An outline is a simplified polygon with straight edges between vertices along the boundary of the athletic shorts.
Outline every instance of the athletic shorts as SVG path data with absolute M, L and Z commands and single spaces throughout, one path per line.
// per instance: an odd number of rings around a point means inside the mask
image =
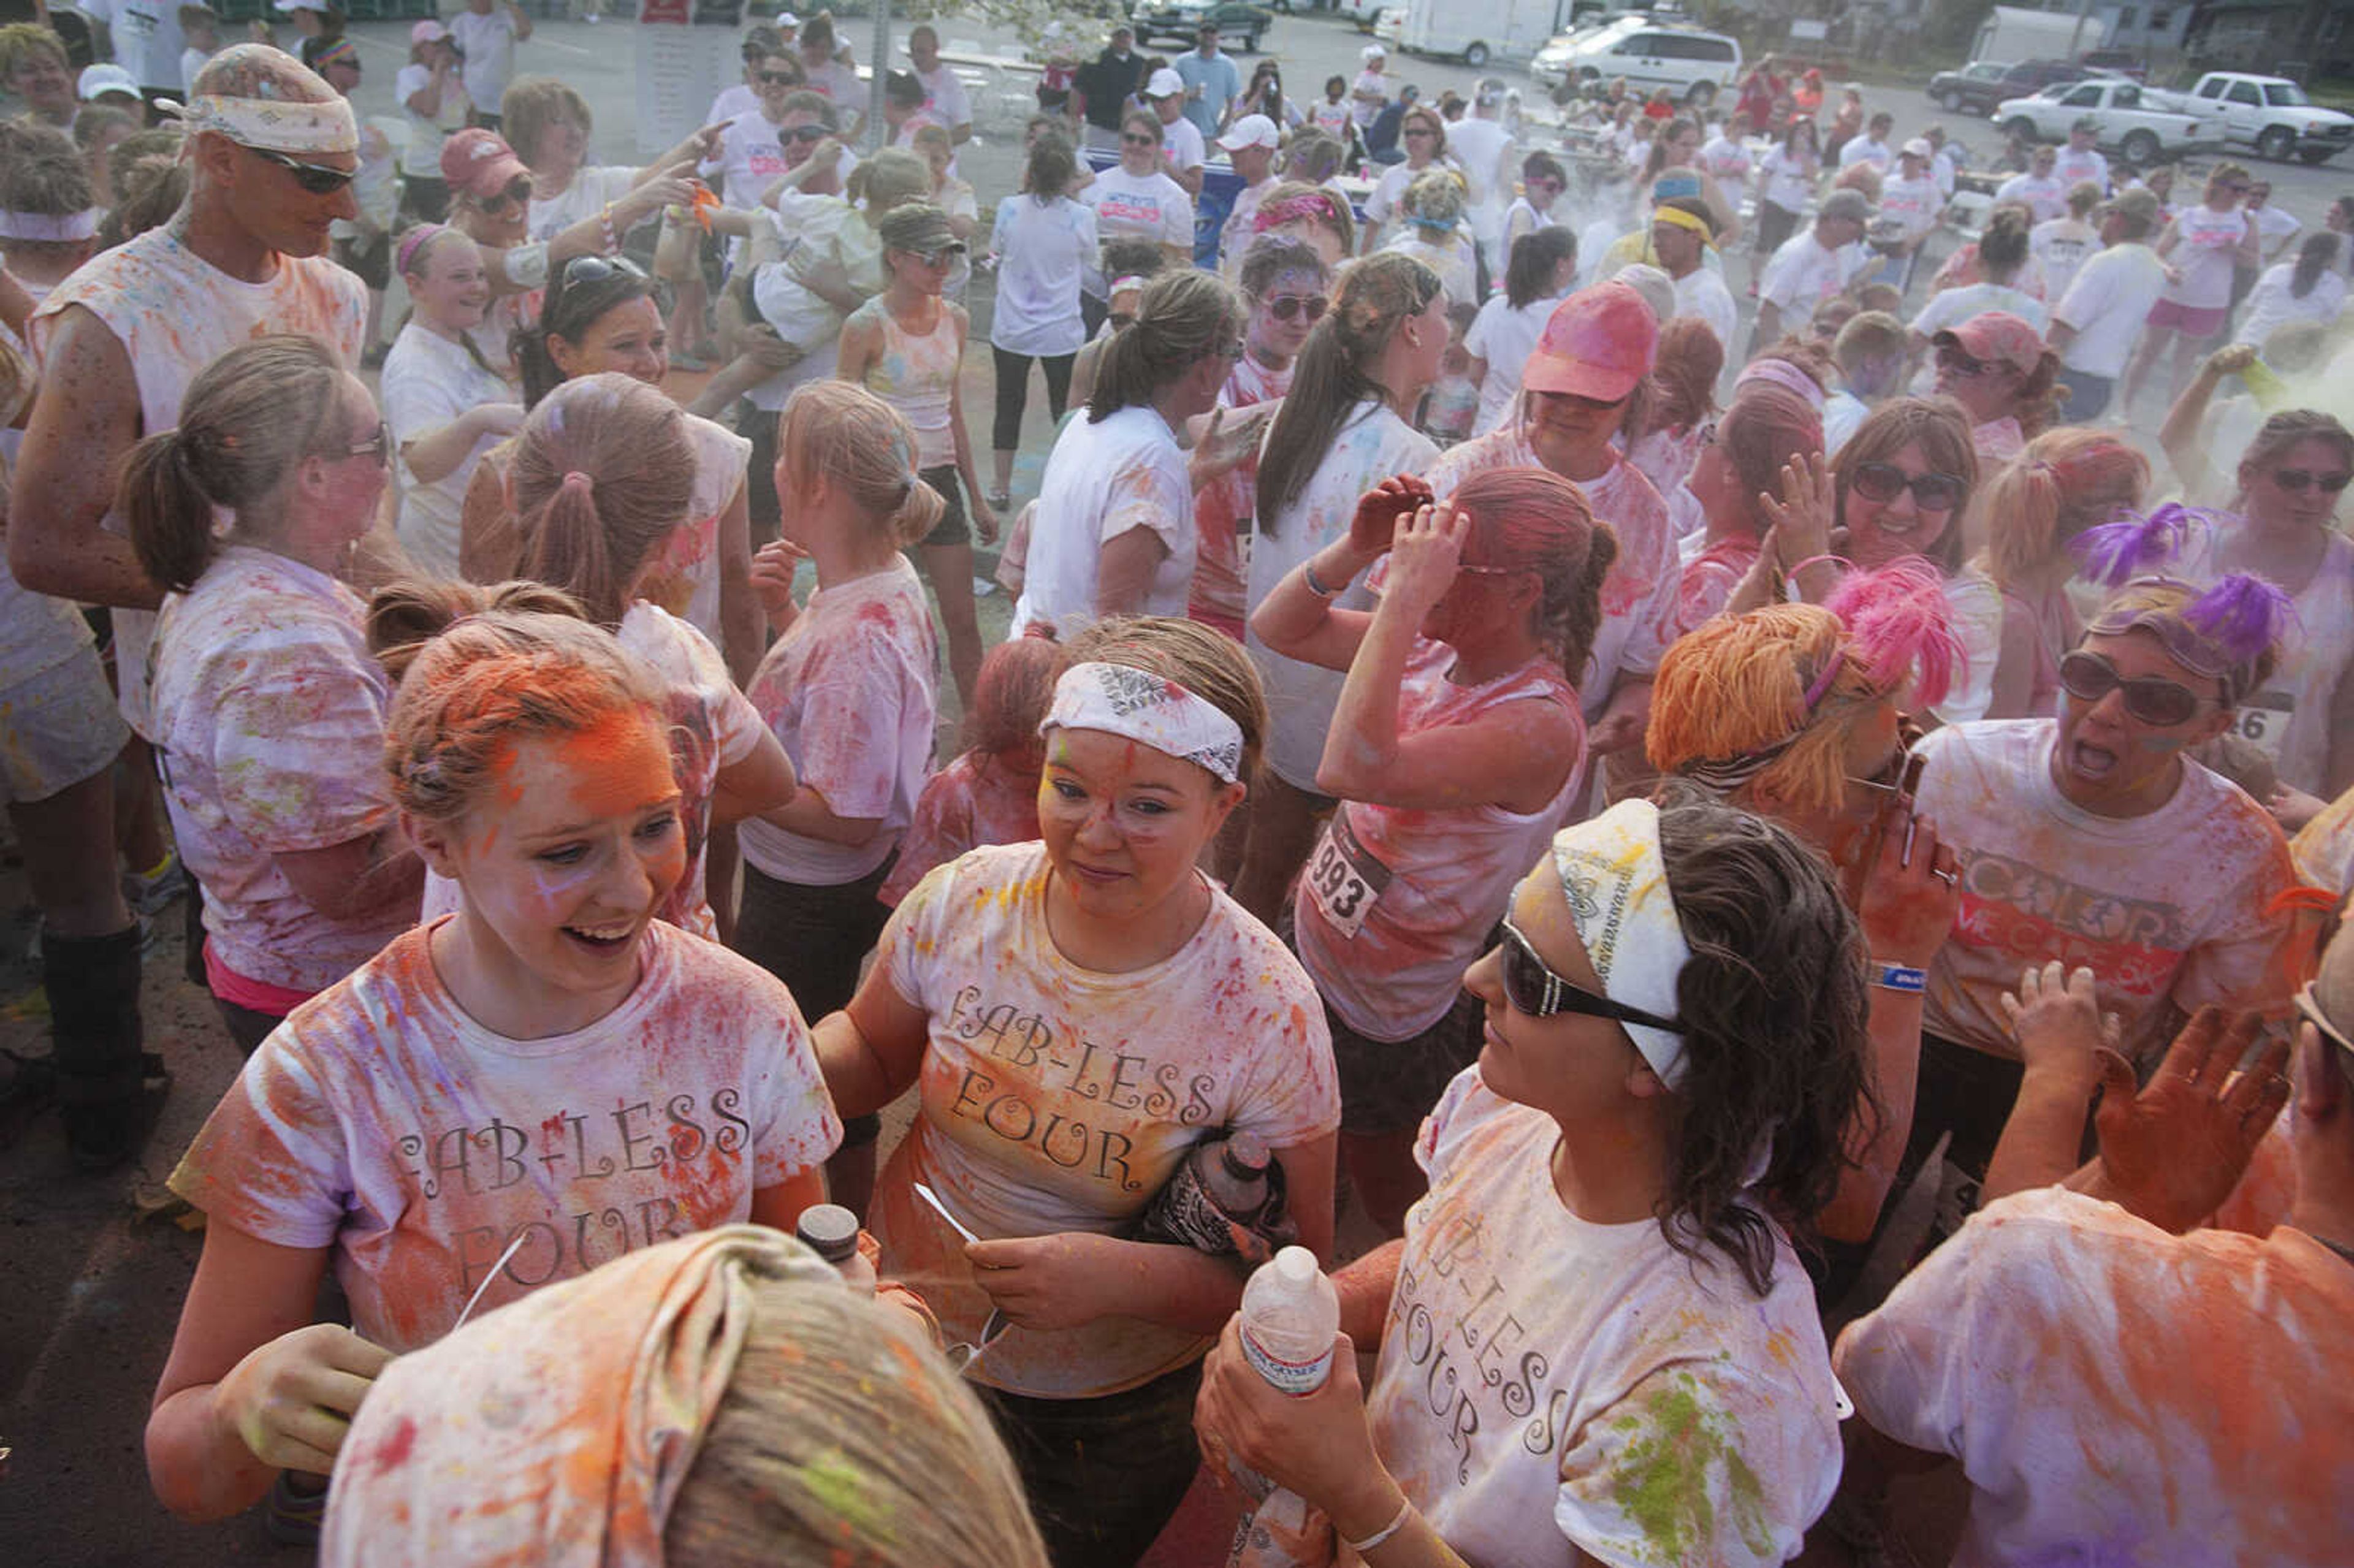
M 95 648 L 84 643 L 68 658 L 0 694 L 0 804 L 27 804 L 43 800 L 87 779 L 111 764 L 130 737 Z
M 947 546 L 970 544 L 971 531 L 957 468 L 952 464 L 920 470 L 918 478 L 942 497 L 945 506 L 939 521 L 920 543 L 921 546 Z
M 2193 307 L 2161 299 L 2150 311 L 2146 323 L 2152 329 L 2171 328 L 2192 341 L 2202 341 L 2219 335 L 2227 324 L 2229 312 L 2227 307 Z

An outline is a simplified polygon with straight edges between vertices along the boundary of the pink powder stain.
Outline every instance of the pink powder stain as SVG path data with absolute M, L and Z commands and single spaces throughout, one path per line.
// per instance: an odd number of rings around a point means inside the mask
M 372 1456 L 372 1476 L 381 1477 L 406 1465 L 413 1453 L 418 1425 L 412 1417 L 404 1414 L 398 1419 Z

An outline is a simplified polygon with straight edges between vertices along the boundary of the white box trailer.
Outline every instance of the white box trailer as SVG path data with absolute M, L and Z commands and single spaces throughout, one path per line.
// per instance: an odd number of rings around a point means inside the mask
M 1408 0 L 1397 36 L 1398 47 L 1415 55 L 1457 58 L 1476 69 L 1494 59 L 1528 60 L 1557 34 L 1570 29 L 1573 0 Z
M 2078 55 L 2102 45 L 2105 23 L 2098 16 L 1997 5 L 1979 29 L 1971 49 L 1970 59 L 2014 64 L 2035 60 L 2073 61 Z

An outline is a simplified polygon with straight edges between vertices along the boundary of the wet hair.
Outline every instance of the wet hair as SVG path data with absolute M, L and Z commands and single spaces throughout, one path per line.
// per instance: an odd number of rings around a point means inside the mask
M 2118 430 L 2065 426 L 2036 437 L 1987 482 L 1981 503 L 1988 529 L 1985 568 L 1995 582 L 2005 587 L 2023 584 L 2029 576 L 2063 553 L 2071 541 L 2084 529 L 2113 521 L 2122 510 L 2138 507 L 2151 480 L 2150 465 L 2136 446 Z
M 1820 454 L 1824 443 L 1819 411 L 1806 398 L 1776 382 L 1754 381 L 1737 387 L 1734 399 L 1717 424 L 1716 443 L 1730 461 L 1741 491 L 1739 499 L 1753 532 L 1762 536 L 1768 523 L 1756 500 L 1760 493 L 1779 494 L 1784 466 L 1808 454 Z
M 1509 307 L 1518 310 L 1552 296 L 1556 273 L 1563 263 L 1575 261 L 1578 248 L 1574 231 L 1563 226 L 1547 225 L 1534 229 L 1513 241 L 1506 267 L 1505 291 Z
M 912 110 L 920 109 L 928 96 L 928 91 L 913 71 L 902 69 L 893 69 L 886 72 L 885 81 L 885 97 L 887 103 L 899 108 Z
M 1244 253 L 1236 279 L 1243 294 L 1251 299 L 1261 299 L 1278 278 L 1289 271 L 1310 272 L 1321 284 L 1329 281 L 1329 269 L 1314 248 L 1293 237 L 1273 234 L 1256 236 Z M 1153 247 L 1156 260 L 1161 259 L 1158 246 Z
M 1979 470 L 1968 413 L 1952 398 L 1902 397 L 1890 399 L 1867 416 L 1832 460 L 1835 525 L 1844 525 L 1846 503 L 1856 469 L 1864 463 L 1888 461 L 1905 446 L 1919 442 L 1932 470 L 1961 479 L 1964 493 L 1948 517 L 1943 533 L 1921 553 L 1951 575 L 1961 568 L 1962 521 L 1978 489 Z
M 1099 423 L 1124 408 L 1148 405 L 1166 387 L 1193 370 L 1205 358 L 1220 355 L 1242 334 L 1246 316 L 1241 301 L 1233 290 L 1213 274 L 1187 268 L 1161 274 L 1146 286 L 1133 325 L 1112 339 L 1100 355 L 1088 414 L 1090 423 Z
M 500 99 L 501 130 L 510 147 L 527 162 L 536 155 L 539 143 L 548 127 L 564 121 L 577 122 L 585 132 L 593 129 L 593 115 L 587 101 L 572 85 L 550 75 L 524 75 L 512 80 Z
M 537 323 L 514 333 L 510 346 L 521 373 L 524 407 L 533 408 L 566 378 L 548 348 L 550 338 L 561 338 L 567 344 L 578 345 L 599 319 L 618 307 L 641 299 L 660 299 L 656 281 L 633 268 L 606 267 L 593 276 L 574 276 L 565 264 L 558 264 L 545 292 Z
M 688 516 L 697 464 L 682 408 L 658 390 L 616 372 L 578 377 L 557 387 L 533 409 L 517 439 L 508 473 L 524 576 L 566 589 L 602 625 L 619 625 L 643 565 Z
M 1049 637 L 1026 635 L 999 643 L 982 660 L 975 683 L 972 709 L 966 720 L 966 746 L 971 750 L 1000 758 L 1034 755 L 1038 745 L 1038 727 L 1051 705 L 1055 685 L 1066 665 L 1065 650 Z
M 61 132 L 26 120 L 0 126 L 0 209 L 59 217 L 87 212 L 95 200 L 89 170 L 72 139 Z M 63 265 L 71 253 L 87 249 L 87 241 L 8 239 L 0 243 L 0 248 L 38 256 L 56 255 Z
M 1260 749 L 1270 721 L 1264 691 L 1256 664 L 1237 641 L 1205 625 L 1186 619 L 1156 617 L 1113 617 L 1093 622 L 1075 635 L 1067 645 L 1069 663 L 1105 662 L 1142 670 L 1179 684 L 1233 718 L 1242 733 L 1242 756 L 1236 776 L 1246 780 L 1256 776 Z
M 1801 1224 L 1827 1204 L 1844 1173 L 1851 1127 L 1879 1120 L 1866 1070 L 1868 997 L 1864 938 L 1823 858 L 1776 822 L 1671 788 L 1659 815 L 1660 851 L 1673 905 L 1691 954 L 1677 980 L 1677 1018 L 1683 1027 L 1685 1077 L 1669 1099 L 1676 1119 L 1659 1227 L 1670 1246 L 1696 1258 L 1711 1248 L 1731 1258 L 1752 1290 L 1762 1297 L 1771 1289 L 1778 1235 L 1774 1217 Z M 1764 1176 L 1751 1181 L 1759 1155 L 1766 1156 Z
M 805 383 L 794 391 L 779 418 L 778 461 L 799 475 L 823 476 L 847 493 L 864 514 L 868 529 L 888 534 L 900 548 L 918 543 L 937 526 L 946 506 L 942 496 L 918 477 L 916 436 L 903 415 L 860 385 L 827 378 Z M 787 496 L 784 504 L 793 507 L 800 498 Z
M 421 821 L 447 824 L 463 819 L 515 747 L 525 741 L 583 734 L 618 715 L 642 712 L 651 727 L 665 729 L 662 683 L 607 630 L 580 617 L 578 605 L 557 590 L 537 583 L 510 583 L 489 588 L 457 582 L 389 584 L 370 601 L 367 647 L 398 683 L 386 726 L 385 760 L 395 802 Z
M 1642 434 L 1656 429 L 1681 430 L 1700 423 L 1715 411 L 1714 387 L 1723 369 L 1726 351 L 1709 324 L 1698 317 L 1677 316 L 1661 325 L 1649 379 L 1653 386 L 1642 431 L 1629 430 L 1629 446 Z
M 2337 237 L 2326 231 L 2308 234 L 2301 245 L 2292 272 L 2290 290 L 2292 297 L 2301 300 L 2308 296 L 2323 274 L 2334 263 L 2338 250 Z
M 212 361 L 192 382 L 182 404 L 178 426 L 143 437 L 122 461 L 117 499 L 143 572 L 168 591 L 186 592 L 203 576 L 221 546 L 214 532 L 215 507 L 243 514 L 268 500 L 300 462 L 313 456 L 339 456 L 355 436 L 344 411 L 353 376 L 332 348 L 307 335 L 278 333 L 243 343 Z
M 27 21 L 0 26 L 0 81 L 5 81 L 38 56 L 51 56 L 59 69 L 71 70 L 70 60 L 63 38 L 49 27 Z
M 2269 417 L 2245 447 L 2237 467 L 2242 471 L 2260 471 L 2281 460 L 2299 441 L 2317 439 L 2337 447 L 2340 461 L 2354 468 L 2354 435 L 2333 415 L 2312 408 L 2283 410 Z
M 1041 134 L 1031 145 L 1026 155 L 1024 185 L 1031 198 L 1039 206 L 1047 206 L 1063 197 L 1076 175 L 1076 154 L 1070 143 L 1058 133 Z
M 1584 678 L 1602 618 L 1600 589 L 1618 551 L 1615 531 L 1595 518 L 1580 487 L 1542 467 L 1511 467 L 1484 470 L 1464 482 L 1453 501 L 1472 518 L 1469 543 L 1482 566 L 1524 569 L 1537 575 L 1541 592 L 1532 610 L 1532 630 L 1538 641 L 1553 652 L 1573 685 Z
M 1850 390 L 1864 399 L 1887 396 L 1899 386 L 1908 354 L 1908 335 L 1903 322 L 1885 312 L 1861 312 L 1850 318 L 1840 328 L 1831 345 L 1832 357 Z
M 1379 252 L 1354 262 L 1342 275 L 1331 308 L 1316 325 L 1295 365 L 1291 387 L 1271 422 L 1258 473 L 1258 527 L 1272 536 L 1279 511 L 1296 502 L 1346 421 L 1361 403 L 1390 397 L 1372 372 L 1400 324 L 1426 310 L 1444 291 L 1438 275 L 1420 260 L 1400 252 Z
M 1341 173 L 1348 151 L 1341 140 L 1319 129 L 1310 128 L 1295 133 L 1285 150 L 1282 173 L 1284 182 L 1320 186 Z M 1272 191 L 1266 199 L 1274 200 Z
M 1989 282 L 2009 282 L 2029 260 L 2031 221 L 2016 208 L 2007 206 L 1995 208 L 1978 242 L 1978 257 L 1981 273 Z
M 1105 242 L 1101 253 L 1102 270 L 1108 283 L 1129 277 L 1148 280 L 1169 269 L 1168 255 L 1158 240 L 1132 236 L 1113 238 Z
M 1312 206 L 1320 206 L 1320 215 L 1312 220 L 1320 222 L 1335 237 L 1345 259 L 1355 254 L 1356 229 L 1353 213 L 1348 202 L 1320 185 L 1288 178 L 1269 188 L 1257 209 L 1262 217 L 1283 210 L 1288 205 L 1306 199 Z
M 876 1568 L 924 1568 L 949 1563 L 988 1563 L 993 1568 L 1046 1568 L 1048 1560 L 1011 1457 L 981 1398 L 901 1321 L 905 1315 L 847 1291 L 815 1288 L 803 1282 L 755 1279 L 748 1286 L 755 1309 L 734 1371 L 663 1522 L 661 1556 L 680 1568 L 769 1568 L 790 1563 L 854 1563 Z

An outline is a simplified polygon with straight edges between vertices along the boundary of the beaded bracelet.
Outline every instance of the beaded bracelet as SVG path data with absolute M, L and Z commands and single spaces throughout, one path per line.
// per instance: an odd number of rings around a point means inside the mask
M 1405 1499 L 1397 1513 L 1386 1526 L 1373 1535 L 1361 1541 L 1343 1539 L 1343 1542 L 1352 1552 L 1362 1556 L 1389 1541 L 1403 1530 L 1414 1513 L 1414 1507 L 1410 1499 Z
M 603 252 L 609 255 L 620 254 L 621 245 L 613 219 L 611 203 L 607 203 L 599 213 L 600 237 Z

